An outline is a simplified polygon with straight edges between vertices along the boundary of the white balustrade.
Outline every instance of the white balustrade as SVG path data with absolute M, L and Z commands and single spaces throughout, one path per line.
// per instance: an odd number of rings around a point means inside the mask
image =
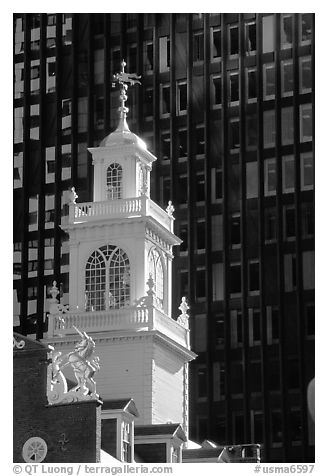
M 110 200 L 99 202 L 90 202 L 71 204 L 70 207 L 69 221 L 71 224 L 94 221 L 103 219 L 107 217 L 109 218 L 139 216 L 151 216 L 161 223 L 166 228 L 173 232 L 173 218 L 169 216 L 164 210 L 146 196 L 145 196 L 126 199 Z
M 99 332 L 103 332 L 115 330 L 157 330 L 178 343 L 189 348 L 189 331 L 174 320 L 155 307 L 150 306 L 148 307 L 133 307 L 116 310 L 85 312 L 78 312 L 70 311 L 63 313 L 49 314 L 48 337 L 62 336 L 76 333 L 75 327 L 88 333 Z

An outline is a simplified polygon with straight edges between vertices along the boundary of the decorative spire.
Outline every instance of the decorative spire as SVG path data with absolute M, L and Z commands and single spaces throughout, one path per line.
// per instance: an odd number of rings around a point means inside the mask
M 187 313 L 187 312 L 189 309 L 188 303 L 187 302 L 186 297 L 182 297 L 181 303 L 179 307 L 179 309 L 181 312 L 180 316 L 178 316 L 177 322 L 187 329 L 189 328 L 189 316 Z
M 167 214 L 171 217 L 173 217 L 173 214 L 175 210 L 174 206 L 172 205 L 172 201 L 169 201 L 168 203 L 168 207 L 166 209 Z
M 128 97 L 127 94 L 127 90 L 129 85 L 140 84 L 142 83 L 138 80 L 142 77 L 134 73 L 126 73 L 124 70 L 126 63 L 123 58 L 123 60 L 121 63 L 121 71 L 113 75 L 113 80 L 112 87 L 115 87 L 115 83 L 118 83 L 120 87 L 120 105 L 119 109 L 120 115 L 120 121 L 118 126 L 117 131 L 130 131 L 126 121 L 127 114 L 129 110 L 125 105 Z
M 59 291 L 57 287 L 57 282 L 55 281 L 53 281 L 53 285 L 49 292 L 52 297 L 51 303 L 52 302 L 58 303 L 57 302 L 59 301 L 56 298 L 59 293 Z

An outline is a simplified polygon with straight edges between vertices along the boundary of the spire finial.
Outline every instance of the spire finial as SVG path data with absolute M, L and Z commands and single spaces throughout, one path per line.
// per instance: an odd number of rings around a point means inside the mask
M 142 83 L 138 80 L 142 77 L 134 73 L 126 73 L 125 70 L 126 63 L 124 58 L 121 63 L 121 71 L 113 75 L 113 81 L 112 86 L 115 87 L 115 83 L 118 83 L 120 87 L 120 105 L 119 109 L 120 115 L 120 122 L 117 130 L 125 130 L 129 131 L 128 124 L 127 126 L 126 120 L 127 114 L 129 110 L 125 105 L 128 97 L 127 92 L 129 85 L 140 84 Z

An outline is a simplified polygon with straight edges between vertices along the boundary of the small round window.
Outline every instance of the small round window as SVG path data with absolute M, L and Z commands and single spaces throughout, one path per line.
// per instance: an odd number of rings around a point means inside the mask
M 22 454 L 24 461 L 28 463 L 33 462 L 37 463 L 42 462 L 45 458 L 47 454 L 47 444 L 42 438 L 38 437 L 30 437 L 25 443 L 23 447 Z

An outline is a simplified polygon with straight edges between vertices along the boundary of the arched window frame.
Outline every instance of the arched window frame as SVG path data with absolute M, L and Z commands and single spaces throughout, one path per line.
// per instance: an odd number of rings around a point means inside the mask
M 85 268 L 85 307 L 86 311 L 95 311 L 115 309 L 120 309 L 130 304 L 130 264 L 128 256 L 124 250 L 114 245 L 105 245 L 92 252 L 87 261 Z
M 122 198 L 123 188 L 123 172 L 122 167 L 119 163 L 115 163 L 110 164 L 107 168 L 106 174 L 107 196 L 107 200 L 116 200 Z
M 154 247 L 149 252 L 149 259 L 148 257 L 149 265 L 149 272 L 152 273 L 152 277 L 154 281 L 154 291 L 160 305 L 164 308 L 165 296 L 165 270 L 163 261 L 162 256 L 158 249 Z

